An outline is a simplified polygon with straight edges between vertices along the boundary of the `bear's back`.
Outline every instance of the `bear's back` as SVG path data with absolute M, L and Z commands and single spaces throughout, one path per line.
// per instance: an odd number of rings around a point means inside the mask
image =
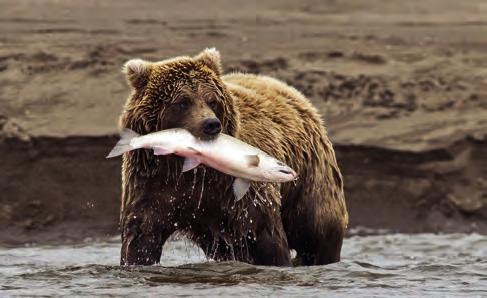
M 240 113 L 240 126 L 238 138 L 260 148 L 268 153 L 293 164 L 296 162 L 287 159 L 292 155 L 295 159 L 303 156 L 299 156 L 316 150 L 316 146 L 322 144 L 323 139 L 327 141 L 326 132 L 323 126 L 321 118 L 316 109 L 299 91 L 283 82 L 267 76 L 249 74 L 235 73 L 221 77 L 236 101 L 237 108 Z

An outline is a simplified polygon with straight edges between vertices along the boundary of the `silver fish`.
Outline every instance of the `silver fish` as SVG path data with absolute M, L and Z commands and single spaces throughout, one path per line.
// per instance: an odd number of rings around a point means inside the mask
M 240 200 L 250 188 L 250 181 L 269 182 L 288 182 L 296 179 L 297 175 L 295 171 L 285 164 L 269 155 L 263 151 L 226 134 L 219 134 L 216 139 L 208 141 L 200 140 L 184 129 L 174 128 L 144 135 L 140 135 L 129 129 L 124 129 L 121 134 L 121 139 L 106 157 L 109 158 L 121 155 L 126 152 L 140 148 L 153 149 L 155 155 L 163 155 L 174 154 L 185 157 L 182 171 L 186 172 L 202 164 L 206 165 L 226 174 L 236 177 L 233 188 L 236 199 Z

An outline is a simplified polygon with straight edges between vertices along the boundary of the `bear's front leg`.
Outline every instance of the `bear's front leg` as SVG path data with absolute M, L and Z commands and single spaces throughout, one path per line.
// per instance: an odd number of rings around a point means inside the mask
M 160 213 L 156 212 L 151 204 L 137 204 L 137 206 L 125 211 L 125 215 L 122 221 L 122 232 L 121 265 L 151 265 L 159 263 L 163 246 L 166 241 L 174 231 L 169 224 L 164 224 L 160 217 Z
M 254 264 L 257 265 L 284 266 L 292 266 L 290 252 L 286 236 L 279 213 L 275 219 L 275 217 L 271 220 L 265 220 L 258 225 L 254 251 Z
M 266 183 L 260 185 L 256 184 L 242 200 L 232 211 L 235 213 L 230 216 L 236 219 L 232 224 L 238 226 L 243 233 L 244 238 L 248 239 L 249 254 L 248 258 L 239 261 L 249 262 L 255 265 L 284 266 L 290 266 L 292 265 L 289 247 L 281 216 L 280 197 L 280 191 L 279 186 L 275 184 Z

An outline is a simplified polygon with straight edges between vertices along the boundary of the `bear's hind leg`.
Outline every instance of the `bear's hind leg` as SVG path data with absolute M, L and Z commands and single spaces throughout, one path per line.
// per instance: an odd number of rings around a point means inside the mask
M 292 241 L 292 246 L 296 251 L 297 255 L 295 260 L 292 261 L 296 265 L 304 265 L 308 266 L 315 265 L 324 265 L 339 262 L 340 260 L 341 249 L 343 240 L 343 230 L 333 228 L 329 228 L 324 234 L 318 233 L 313 234 L 305 233 L 300 237 Z
M 333 263 L 340 261 L 340 257 L 343 239 L 345 231 L 345 226 L 338 216 L 334 217 L 330 209 L 315 210 L 315 205 L 305 202 L 293 202 L 297 205 L 291 204 L 287 204 L 283 206 L 283 221 L 290 248 L 296 250 L 297 256 L 293 263 L 296 265 L 323 265 Z M 290 200 L 286 203 L 291 203 L 294 201 Z
M 343 241 L 344 233 L 344 229 L 338 225 L 337 226 L 328 228 L 324 243 L 319 243 L 317 246 L 317 251 L 315 255 L 315 261 L 316 265 L 324 265 L 339 262 L 341 257 L 341 250 Z

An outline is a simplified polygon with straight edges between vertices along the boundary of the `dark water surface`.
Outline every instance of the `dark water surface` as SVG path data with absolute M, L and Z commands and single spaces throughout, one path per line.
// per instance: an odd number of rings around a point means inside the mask
M 218 295 L 247 297 L 252 296 L 309 296 L 344 297 L 348 296 L 369 297 L 413 296 L 458 297 L 487 297 L 487 236 L 458 234 L 440 235 L 425 234 L 409 235 L 397 234 L 347 238 L 344 245 L 342 262 L 326 266 L 289 268 L 261 267 L 235 262 L 218 263 L 206 260 L 201 251 L 184 241 L 174 241 L 166 245 L 160 265 L 123 268 L 117 265 L 120 245 L 117 238 L 109 241 L 67 246 L 45 246 L 14 248 L 0 248 L 0 296 L 110 296 L 143 297 L 166 296 L 213 296 Z

